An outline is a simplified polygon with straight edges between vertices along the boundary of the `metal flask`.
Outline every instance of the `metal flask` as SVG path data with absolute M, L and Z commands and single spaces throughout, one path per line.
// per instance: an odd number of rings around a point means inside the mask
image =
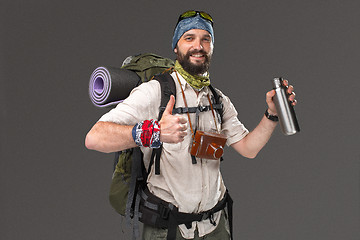
M 300 131 L 300 129 L 296 116 L 295 111 L 288 98 L 289 95 L 286 92 L 286 88 L 282 84 L 283 79 L 281 78 L 274 78 L 272 81 L 273 87 L 276 93 L 274 97 L 273 96 L 273 100 L 276 106 L 277 112 L 279 118 L 280 124 L 282 131 L 285 135 L 292 135 Z

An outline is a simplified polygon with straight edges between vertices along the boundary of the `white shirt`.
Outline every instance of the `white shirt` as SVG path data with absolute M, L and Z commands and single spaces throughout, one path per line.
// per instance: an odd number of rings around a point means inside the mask
M 151 192 L 162 199 L 173 204 L 178 207 L 180 212 L 193 213 L 203 212 L 212 208 L 223 198 L 226 190 L 220 171 L 220 160 L 215 160 L 197 159 L 197 164 L 192 164 L 191 156 L 189 152 L 192 141 L 192 134 L 188 122 L 188 133 L 183 142 L 175 144 L 163 143 L 163 151 L 161 155 L 160 166 L 160 175 L 156 175 L 153 168 L 148 177 L 148 187 Z M 159 81 L 153 80 L 139 86 L 132 91 L 129 97 L 112 110 L 101 117 L 99 121 L 105 121 L 117 123 L 123 125 L 134 125 L 140 121 L 158 118 L 161 94 Z M 221 127 L 219 124 L 218 119 L 216 119 L 219 130 L 227 136 L 227 145 L 230 145 L 240 140 L 248 134 L 248 130 L 244 126 L 237 118 L 237 112 L 228 97 L 227 97 L 219 91 L 223 105 L 223 114 Z M 197 95 L 193 88 L 186 82 L 180 74 L 173 72 L 171 75 L 175 81 L 176 87 L 176 102 L 175 107 L 185 107 L 179 83 L 176 77 L 178 74 L 181 84 L 181 86 L 184 91 L 188 107 L 205 106 L 209 105 L 207 94 L 213 95 L 208 87 L 203 88 Z M 216 228 L 208 219 L 200 222 L 192 222 L 192 229 L 187 229 L 185 225 L 180 225 L 180 230 L 184 238 L 189 239 L 194 238 L 194 232 L 197 226 L 200 238 L 201 237 L 211 232 Z M 208 131 L 212 131 L 216 130 L 213 114 L 210 110 L 199 114 L 199 118 L 197 130 Z M 142 147 L 145 165 L 149 163 L 152 149 Z M 220 212 L 214 213 L 214 220 L 218 225 L 220 217 Z M 195 113 L 191 113 L 190 120 L 195 129 Z M 188 119 L 187 114 L 182 114 L 186 119 Z

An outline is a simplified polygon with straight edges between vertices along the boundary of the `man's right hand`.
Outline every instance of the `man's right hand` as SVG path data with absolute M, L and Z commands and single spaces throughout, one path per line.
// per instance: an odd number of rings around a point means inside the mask
M 171 95 L 170 99 L 165 109 L 162 117 L 160 121 L 160 140 L 161 142 L 170 143 L 178 143 L 183 141 L 185 136 L 187 135 L 187 119 L 181 116 L 176 116 L 172 115 L 172 111 L 174 107 L 175 103 L 175 99 L 173 95 Z

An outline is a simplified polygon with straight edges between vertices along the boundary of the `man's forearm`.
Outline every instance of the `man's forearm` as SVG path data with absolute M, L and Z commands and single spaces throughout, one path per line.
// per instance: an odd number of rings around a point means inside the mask
M 277 124 L 277 123 L 272 121 L 268 119 L 264 116 L 256 128 L 252 131 L 245 137 L 241 140 L 231 145 L 235 150 L 245 157 L 251 158 L 255 158 L 256 156 L 260 151 L 266 144 L 270 138 Z
M 132 135 L 132 130 L 135 126 L 122 125 L 111 122 L 104 122 L 98 121 L 89 132 L 86 137 L 85 142 L 85 146 L 89 149 L 107 153 L 119 151 L 135 147 L 137 147 Z M 184 141 L 184 138 L 187 134 L 187 121 L 185 117 L 172 115 L 172 110 L 175 104 L 175 100 L 174 96 L 171 96 L 165 110 L 159 123 L 161 127 L 160 132 L 160 138 L 161 142 L 172 143 L 176 143 Z
M 89 149 L 107 153 L 119 151 L 123 150 L 137 146 L 134 141 L 132 137 L 132 130 L 133 126 L 120 125 L 115 123 L 109 122 L 97 122 L 89 132 L 86 137 L 85 142 L 85 146 Z

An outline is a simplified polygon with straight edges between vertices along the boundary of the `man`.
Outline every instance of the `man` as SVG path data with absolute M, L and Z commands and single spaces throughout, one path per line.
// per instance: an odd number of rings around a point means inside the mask
M 202 213 L 214 208 L 226 195 L 226 190 L 220 171 L 220 161 L 196 158 L 196 164 L 193 163 L 189 150 L 192 143 L 194 129 L 210 132 L 220 132 L 226 136 L 228 144 L 243 156 L 249 158 L 254 158 L 268 141 L 277 124 L 276 119 L 276 109 L 272 98 L 275 94 L 274 89 L 266 93 L 267 110 L 257 127 L 250 133 L 239 120 L 237 112 L 228 97 L 218 91 L 223 105 L 222 116 L 210 110 L 199 114 L 172 115 L 172 108 L 177 107 L 208 106 L 212 93 L 209 88 L 210 81 L 208 71 L 213 51 L 214 41 L 213 22 L 211 16 L 203 12 L 193 11 L 187 11 L 180 16 L 174 32 L 172 47 L 177 57 L 174 70 L 170 73 L 176 85 L 176 101 L 172 95 L 159 122 L 155 121 L 159 113 L 161 91 L 159 82 L 154 80 L 142 84 L 131 92 L 129 97 L 115 108 L 100 118 L 87 135 L 85 142 L 87 148 L 103 152 L 114 152 L 140 146 L 144 156 L 144 162 L 149 162 L 152 150 L 162 144 L 163 148 L 161 155 L 161 175 L 155 175 L 153 167 L 149 174 L 147 182 L 147 186 L 150 192 L 159 198 L 177 207 L 179 212 L 188 213 Z M 221 210 L 202 220 L 180 225 L 176 231 L 176 239 L 198 239 L 206 236 L 207 239 L 230 239 L 227 211 Z M 144 224 L 143 239 L 166 239 L 169 230 Z M 293 86 L 288 86 L 289 100 L 296 104 Z M 144 124 L 148 127 L 147 131 L 153 134 L 147 140 L 142 133 Z

